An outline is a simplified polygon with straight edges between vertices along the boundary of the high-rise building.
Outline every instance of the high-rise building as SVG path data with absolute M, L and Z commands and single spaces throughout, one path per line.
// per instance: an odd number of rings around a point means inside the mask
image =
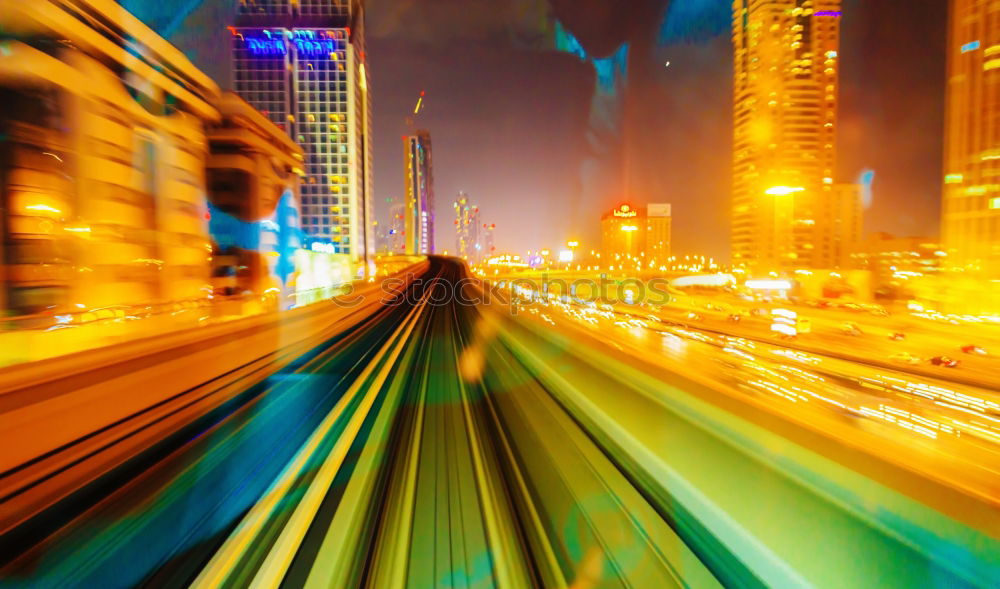
M 406 250 L 408 254 L 431 254 L 435 253 L 434 234 L 434 200 L 431 134 L 425 130 L 420 130 L 410 135 L 404 136 L 404 160 L 406 184 L 405 221 Z
M 481 257 L 485 259 L 494 256 L 496 251 L 495 244 L 495 224 L 491 223 L 484 223 L 482 226 L 480 241 L 482 245 L 480 249 Z
M 947 252 L 950 266 L 992 278 L 1000 277 L 1000 14 L 996 3 L 985 0 L 952 0 L 949 39 L 947 47 L 948 77 L 946 103 L 945 174 L 944 183 L 942 241 Z
M 378 250 L 397 255 L 406 253 L 405 226 L 405 205 L 393 198 L 387 199 L 389 206 L 389 217 L 388 222 L 385 226 L 385 246 Z
M 288 132 L 305 151 L 305 176 L 301 188 L 301 219 L 303 230 L 312 238 L 329 239 L 335 252 L 349 254 L 358 261 L 374 251 L 371 157 L 371 106 L 366 68 L 363 3 L 359 0 L 242 0 L 237 3 L 236 27 L 231 28 L 234 86 L 238 94 Z
M 840 0 L 733 0 L 734 85 L 734 169 L 731 240 L 734 265 L 747 265 L 753 273 L 812 266 L 823 260 L 814 255 L 817 210 L 832 191 L 835 157 L 838 88 Z
M 850 267 L 851 263 L 851 253 L 855 251 L 862 238 L 862 216 L 863 212 L 862 201 L 862 185 L 858 184 L 839 183 L 834 185 L 817 204 L 815 212 L 815 221 L 814 248 L 812 252 L 812 267 L 829 269 Z
M 644 252 L 648 259 L 658 265 L 666 265 L 671 253 L 671 232 L 672 220 L 671 205 L 666 203 L 652 203 L 646 206 L 646 235 Z
M 471 264 L 476 264 L 480 262 L 482 246 L 480 239 L 480 225 L 479 208 L 469 202 L 467 193 L 460 192 L 454 204 L 454 208 L 456 216 L 455 224 L 456 234 L 456 248 L 455 255 L 465 260 Z
M 668 264 L 671 247 L 671 205 L 666 203 L 650 204 L 644 207 L 636 207 L 625 203 L 604 214 L 601 219 L 602 241 L 601 252 L 602 266 L 640 266 L 644 268 L 652 266 L 657 268 Z

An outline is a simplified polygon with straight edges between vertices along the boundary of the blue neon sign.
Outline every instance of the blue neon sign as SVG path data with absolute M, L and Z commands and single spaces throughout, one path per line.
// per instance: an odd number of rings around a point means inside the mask
M 294 45 L 299 56 L 316 56 L 331 55 L 339 49 L 335 38 L 317 35 L 316 31 L 306 30 L 287 32 L 288 37 Z M 243 35 L 245 46 L 250 54 L 256 56 L 285 56 L 288 50 L 288 46 L 283 35 L 266 30 L 260 35 Z
M 248 52 L 255 56 L 282 56 L 286 54 L 286 46 L 282 38 L 258 37 L 253 37 L 245 36 L 245 45 Z
M 336 51 L 336 43 L 330 39 L 326 39 L 312 40 L 296 38 L 294 41 L 297 51 L 301 55 L 327 55 Z

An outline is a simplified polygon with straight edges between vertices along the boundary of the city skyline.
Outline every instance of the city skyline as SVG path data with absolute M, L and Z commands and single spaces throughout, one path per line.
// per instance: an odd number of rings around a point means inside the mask
M 613 31 L 602 27 L 596 1 L 577 11 L 543 7 L 548 0 L 529 0 L 530 11 L 518 12 L 509 0 L 488 7 L 480 0 L 465 1 L 460 11 L 448 7 L 455 0 L 416 0 L 403 6 L 385 0 L 368 1 L 368 42 L 375 75 L 374 169 L 387 182 L 375 184 L 377 219 L 388 214 L 380 205 L 386 197 L 397 197 L 398 137 L 407 131 L 399 114 L 411 110 L 414 95 L 425 89 L 431 99 L 422 116 L 436 134 L 437 183 L 443 196 L 464 190 L 480 194 L 480 207 L 500 225 L 513 230 L 499 236 L 498 249 L 519 249 L 518 244 L 538 244 L 547 239 L 540 218 L 552 217 L 555 229 L 569 235 L 593 213 L 623 200 L 674 202 L 676 216 L 690 219 L 675 236 L 678 251 L 728 257 L 729 240 L 715 238 L 728 233 L 729 161 L 716 153 L 731 147 L 731 5 L 698 2 L 681 11 L 661 0 L 640 0 L 615 18 L 628 26 Z M 938 235 L 944 138 L 927 130 L 943 127 L 946 3 L 923 3 L 907 8 L 907 27 L 894 26 L 899 13 L 890 4 L 843 0 L 840 153 L 837 177 L 850 183 L 867 171 L 874 171 L 874 202 L 865 202 L 866 233 L 879 230 L 901 235 Z M 658 189 L 651 198 L 602 190 L 597 194 L 581 190 L 582 175 L 592 168 L 580 146 L 587 145 L 587 113 L 593 109 L 593 67 L 557 47 L 551 32 L 525 16 L 553 12 L 595 55 L 611 54 L 622 40 L 631 40 L 628 68 L 631 91 L 621 131 L 637 126 L 628 117 L 643 115 L 645 122 L 608 143 L 634 142 L 642 153 L 663 153 L 657 170 L 632 165 L 630 174 Z M 175 32 L 182 49 L 225 87 L 229 79 L 205 34 L 228 22 L 210 2 L 198 6 L 183 23 L 203 31 L 197 38 L 182 28 Z M 518 137 L 543 123 L 550 128 L 544 152 L 521 144 Z M 508 201 L 539 213 L 525 222 L 514 223 L 514 214 L 498 205 Z M 135 5 L 155 22 L 172 23 L 170 15 L 150 5 Z M 497 133 L 482 122 L 491 117 L 508 121 L 510 132 Z M 541 105 L 558 116 L 535 119 L 540 110 L 527 105 Z M 451 235 L 442 223 L 436 240 L 450 243 Z M 621 166 L 617 155 L 609 152 L 603 166 Z M 472 28 L 457 26 L 459 14 L 477 24 Z M 505 89 L 515 87 L 527 94 L 517 101 Z M 921 203 L 916 207 L 897 207 L 902 198 Z M 896 94 L 910 97 L 898 105 L 890 100 Z M 448 208 L 451 199 L 442 196 L 436 206 Z M 888 59 L 867 59 L 876 49 Z M 542 76 L 542 82 L 525 85 L 525 79 Z M 597 178 L 593 186 L 607 186 L 610 180 Z M 509 170 L 492 165 L 498 160 L 510 164 Z M 589 228 L 591 241 L 598 239 L 598 229 Z M 539 165 L 556 173 L 544 175 Z

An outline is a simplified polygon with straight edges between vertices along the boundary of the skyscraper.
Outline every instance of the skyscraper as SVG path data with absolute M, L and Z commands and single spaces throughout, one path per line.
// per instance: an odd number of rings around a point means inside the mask
M 983 0 L 952 0 L 949 39 L 947 47 L 948 77 L 946 102 L 945 175 L 944 182 L 942 239 L 949 258 L 949 266 L 993 278 L 1000 277 L 1000 13 L 995 2 Z
M 455 224 L 456 232 L 456 248 L 455 255 L 466 260 L 471 264 L 479 263 L 482 246 L 480 239 L 480 220 L 478 207 L 469 203 L 468 196 L 465 192 L 460 192 L 454 204 L 454 208 L 456 216 Z
M 359 260 L 374 251 L 370 152 L 371 120 L 365 54 L 363 3 L 359 0 L 242 0 L 237 3 L 236 26 L 231 30 L 235 90 L 246 100 L 287 131 L 305 150 L 306 175 L 302 184 L 300 212 L 303 230 L 311 237 L 330 240 L 335 251 Z
M 480 241 L 482 245 L 480 249 L 481 256 L 483 259 L 491 257 L 495 254 L 496 250 L 495 245 L 495 224 L 491 223 L 484 223 L 482 226 L 482 232 L 480 237 Z
M 405 217 L 405 234 L 408 254 L 435 254 L 434 233 L 434 199 L 432 153 L 430 132 L 424 130 L 420 130 L 410 135 L 404 136 L 404 160 L 406 184 Z
M 744 264 L 756 272 L 808 267 L 823 261 L 813 254 L 816 246 L 815 213 L 832 191 L 834 169 L 837 110 L 840 0 L 734 0 L 733 39 L 735 52 L 734 75 L 734 169 L 731 240 L 734 265 Z

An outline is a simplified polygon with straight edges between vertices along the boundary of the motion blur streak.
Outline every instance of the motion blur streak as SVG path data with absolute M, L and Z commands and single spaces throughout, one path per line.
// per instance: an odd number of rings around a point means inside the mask
M 574 310 L 546 303 L 530 312 L 507 313 L 504 291 L 466 280 L 464 264 L 434 257 L 392 293 L 369 291 L 365 304 L 333 310 L 320 304 L 301 311 L 323 315 L 329 326 L 314 337 L 297 340 L 197 386 L 65 442 L 35 444 L 35 456 L 10 456 L 3 477 L 4 587 L 132 586 L 379 587 L 561 587 L 864 586 L 877 577 L 881 586 L 996 586 L 1000 578 L 995 502 L 965 491 L 960 478 L 928 477 L 909 467 L 861 446 L 871 431 L 848 434 L 818 418 L 809 425 L 722 386 L 651 362 L 634 340 L 644 330 L 637 321 L 595 332 L 591 323 L 573 319 Z M 109 367 L 65 377 L 78 388 L 98 384 L 122 400 L 136 393 L 129 377 L 150 367 L 141 355 Z M 3 395 L 5 419 L 18 401 L 41 438 L 57 435 L 47 429 L 44 393 L 28 400 L 14 391 Z M 485 294 L 496 296 L 497 305 L 459 304 Z M 212 347 L 187 345 L 180 350 L 196 357 Z

